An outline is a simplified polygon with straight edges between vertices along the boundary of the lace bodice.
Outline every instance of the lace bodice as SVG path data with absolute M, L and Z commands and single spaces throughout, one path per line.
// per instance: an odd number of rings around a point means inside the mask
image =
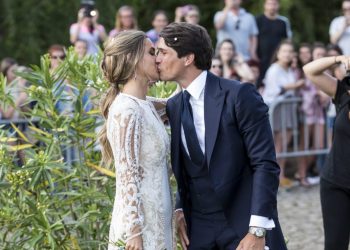
M 171 192 L 169 182 L 169 138 L 159 115 L 150 100 L 143 100 L 124 94 L 119 94 L 114 101 L 110 108 L 107 123 L 107 136 L 112 148 L 115 162 L 116 180 L 116 192 L 110 230 L 109 249 L 118 249 L 112 244 L 120 239 L 126 241 L 141 234 L 142 236 L 144 249 L 173 249 Z

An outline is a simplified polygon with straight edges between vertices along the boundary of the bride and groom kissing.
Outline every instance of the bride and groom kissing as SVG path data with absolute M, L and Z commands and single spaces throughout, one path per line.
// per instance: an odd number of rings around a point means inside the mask
M 125 31 L 106 42 L 101 66 L 104 76 L 111 85 L 101 103 L 101 110 L 106 120 L 100 135 L 103 158 L 106 163 L 114 163 L 116 174 L 116 191 L 109 236 L 108 249 L 119 249 L 114 243 L 121 239 L 127 243 L 125 249 L 135 250 L 176 249 L 176 230 L 182 249 L 286 249 L 282 232 L 278 221 L 276 196 L 279 182 L 279 167 L 276 161 L 272 134 L 268 117 L 268 109 L 252 84 L 229 80 L 217 77 L 209 72 L 213 50 L 209 35 L 203 27 L 186 23 L 172 23 L 162 30 L 156 50 L 142 31 Z M 168 99 L 156 99 L 146 97 L 149 84 L 160 78 L 165 81 L 175 80 L 183 89 Z M 171 172 L 175 175 L 177 186 L 175 213 L 172 204 L 169 176 Z M 170 142 L 161 118 L 165 114 L 171 126 L 171 138 Z M 169 153 L 171 157 L 171 163 L 167 161 Z

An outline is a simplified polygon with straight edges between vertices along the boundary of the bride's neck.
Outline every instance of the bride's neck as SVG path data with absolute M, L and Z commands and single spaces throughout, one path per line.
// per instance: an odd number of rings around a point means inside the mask
M 122 91 L 123 93 L 137 97 L 137 98 L 145 100 L 148 89 L 148 84 L 143 82 L 132 79 L 133 80 L 129 80 L 124 86 Z

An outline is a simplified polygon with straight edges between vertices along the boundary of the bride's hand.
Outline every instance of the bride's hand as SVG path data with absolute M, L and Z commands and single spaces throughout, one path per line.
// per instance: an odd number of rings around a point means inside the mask
M 125 250 L 143 250 L 143 246 L 142 237 L 143 236 L 139 235 L 127 241 L 126 245 Z

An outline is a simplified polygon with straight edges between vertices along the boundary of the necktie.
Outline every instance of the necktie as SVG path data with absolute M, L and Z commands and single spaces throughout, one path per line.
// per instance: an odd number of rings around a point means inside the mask
M 190 103 L 189 100 L 191 95 L 187 92 L 189 91 L 184 90 L 182 95 L 183 97 L 183 106 L 182 111 L 181 120 L 183 127 L 187 144 L 187 146 L 189 153 L 191 159 L 195 164 L 200 165 L 203 163 L 204 156 L 199 144 L 198 138 L 196 132 L 193 120 L 192 108 Z

